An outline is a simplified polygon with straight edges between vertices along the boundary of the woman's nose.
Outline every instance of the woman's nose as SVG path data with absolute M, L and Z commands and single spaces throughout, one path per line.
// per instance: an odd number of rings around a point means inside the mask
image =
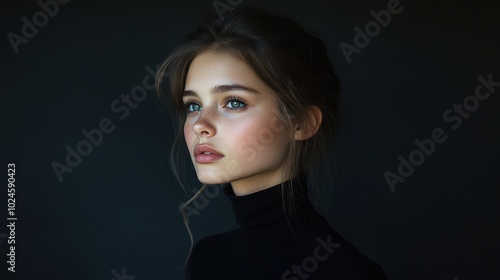
M 215 128 L 213 124 L 214 120 L 214 116 L 208 111 L 202 111 L 199 117 L 193 125 L 193 131 L 200 137 L 211 137 L 215 135 Z

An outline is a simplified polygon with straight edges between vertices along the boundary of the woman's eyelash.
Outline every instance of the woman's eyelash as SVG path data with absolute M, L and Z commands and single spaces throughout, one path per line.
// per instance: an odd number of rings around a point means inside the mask
M 224 104 L 228 104 L 228 103 L 236 101 L 237 102 L 241 103 L 242 105 L 241 107 L 233 108 L 228 108 L 232 110 L 237 110 L 246 107 L 247 103 L 241 98 L 237 96 L 228 96 L 228 97 L 224 99 Z
M 225 98 L 223 103 L 226 105 L 229 103 L 234 102 L 238 102 L 242 104 L 242 105 L 243 106 L 234 108 L 226 107 L 227 108 L 235 111 L 243 108 L 247 106 L 247 103 L 241 98 L 237 96 L 229 96 Z M 189 99 L 187 99 L 183 101 L 185 110 L 188 112 L 193 112 L 189 110 L 192 104 L 193 106 L 193 104 L 201 107 L 201 105 L 197 102 L 195 100 Z
M 188 99 L 183 101 L 184 105 L 184 107 L 185 111 L 189 113 L 190 112 L 191 112 L 190 110 L 190 106 L 193 104 L 200 106 L 198 103 L 193 100 Z

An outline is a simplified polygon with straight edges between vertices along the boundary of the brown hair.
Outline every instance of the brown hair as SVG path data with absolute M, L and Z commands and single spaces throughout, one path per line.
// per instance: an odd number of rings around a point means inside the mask
M 246 62 L 265 83 L 276 92 L 275 100 L 278 106 L 280 119 L 284 121 L 287 131 L 293 133 L 294 124 L 307 126 L 309 106 L 317 106 L 322 112 L 322 122 L 316 134 L 305 140 L 292 142 L 285 164 L 283 181 L 301 174 L 310 174 L 317 171 L 316 164 L 321 162 L 328 172 L 326 157 L 328 147 L 333 141 L 337 116 L 337 108 L 340 89 L 340 82 L 331 63 L 324 43 L 317 37 L 308 32 L 292 19 L 269 10 L 261 8 L 241 6 L 230 12 L 223 20 L 214 15 L 207 17 L 197 31 L 188 36 L 187 41 L 175 49 L 159 68 L 156 79 L 157 96 L 174 108 L 173 118 L 178 120 L 178 129 L 170 155 L 170 164 L 175 177 L 186 191 L 187 182 L 182 178 L 184 164 L 187 157 L 183 130 L 186 114 L 182 98 L 186 77 L 190 64 L 196 56 L 205 51 L 213 50 L 228 53 Z M 181 204 L 180 209 L 191 239 L 191 252 L 193 245 L 193 239 L 185 212 L 186 207 L 198 198 L 207 185 L 203 185 L 187 202 Z M 293 210 L 288 201 L 284 198 L 285 209 Z

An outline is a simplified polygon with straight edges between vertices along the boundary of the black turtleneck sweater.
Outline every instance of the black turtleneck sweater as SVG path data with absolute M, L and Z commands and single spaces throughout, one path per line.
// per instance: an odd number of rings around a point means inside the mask
M 325 218 L 317 213 L 307 197 L 306 176 L 300 176 L 286 182 L 284 188 L 278 185 L 245 196 L 235 196 L 230 182 L 223 187 L 223 192 L 231 201 L 237 221 L 241 228 L 226 233 L 205 237 L 195 245 L 188 261 L 187 280 L 226 280 L 304 280 L 335 280 L 378 280 L 387 278 L 380 266 L 369 259 L 331 228 Z

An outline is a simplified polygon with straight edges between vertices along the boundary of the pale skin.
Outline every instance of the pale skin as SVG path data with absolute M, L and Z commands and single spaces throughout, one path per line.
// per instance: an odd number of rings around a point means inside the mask
M 283 164 L 291 141 L 305 140 L 316 133 L 321 123 L 322 113 L 315 105 L 309 108 L 309 129 L 304 129 L 297 125 L 294 138 L 285 133 L 284 126 L 277 113 L 277 106 L 273 98 L 275 92 L 260 79 L 254 71 L 243 61 L 223 52 L 207 51 L 198 55 L 191 63 L 186 77 L 184 101 L 187 107 L 187 117 L 184 127 L 185 140 L 199 181 L 206 184 L 221 184 L 230 182 L 236 196 L 247 195 L 273 186 L 282 182 Z M 196 162 L 194 154 L 196 144 L 208 144 L 225 156 L 214 162 L 201 164 Z M 216 86 L 222 86 L 218 92 L 211 92 Z

